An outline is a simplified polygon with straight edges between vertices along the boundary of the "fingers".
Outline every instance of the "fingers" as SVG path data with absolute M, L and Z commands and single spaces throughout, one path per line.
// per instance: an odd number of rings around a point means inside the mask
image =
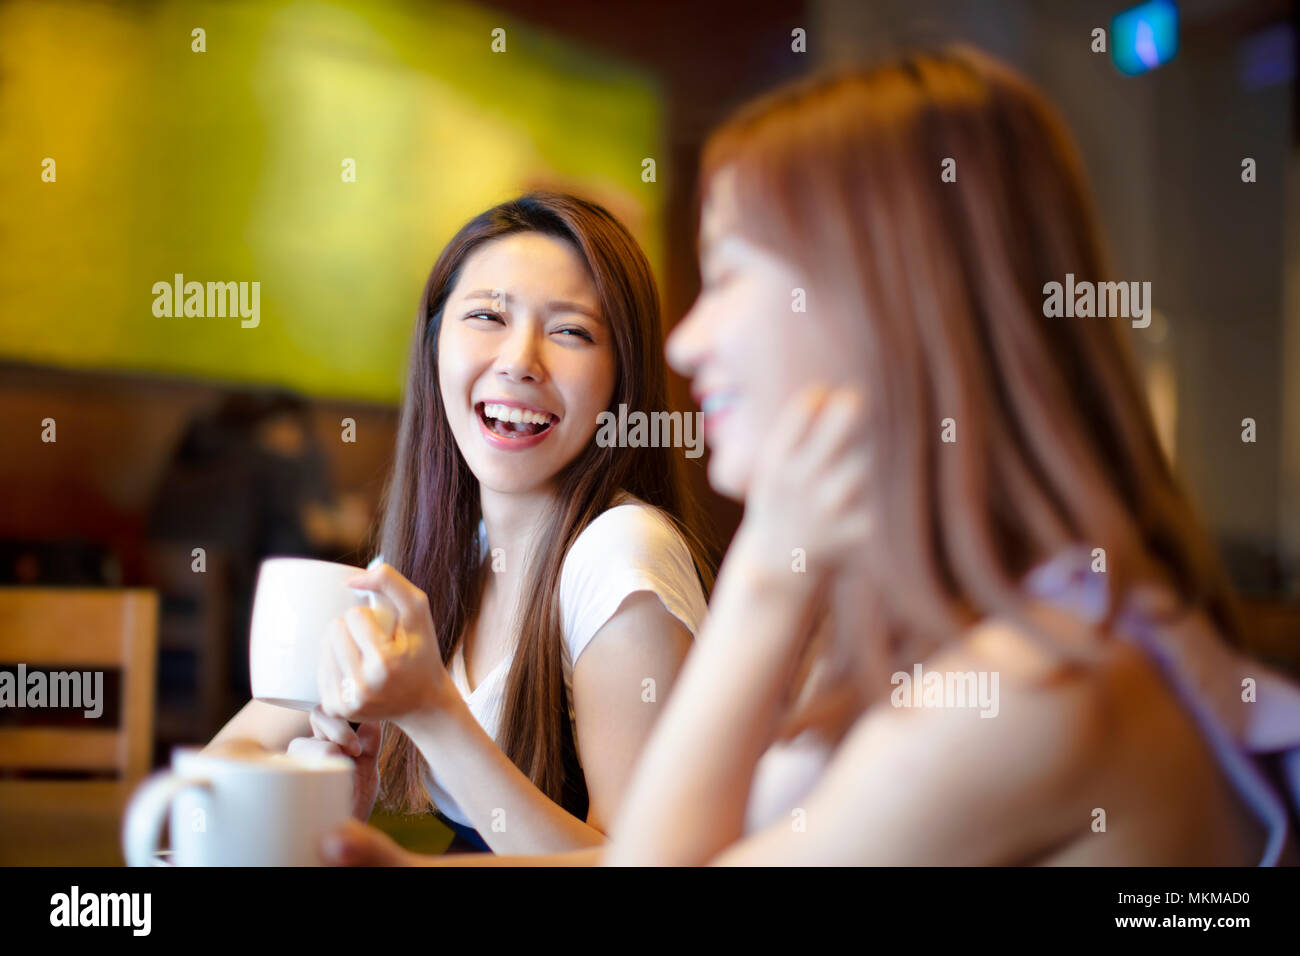
M 310 757 L 341 756 L 350 756 L 340 747 L 331 741 L 312 737 L 314 738 L 295 738 L 289 742 L 286 752 L 292 755 Z
M 867 446 L 866 435 L 865 402 L 859 393 L 852 389 L 843 388 L 836 390 L 826 398 L 806 440 L 804 452 L 815 467 L 825 467 L 846 453 L 865 451 Z
M 319 707 L 310 712 L 310 722 L 313 732 L 317 737 L 330 742 L 351 756 L 360 756 L 364 751 L 364 745 L 359 736 L 343 718 L 327 714 Z
M 388 564 L 384 563 L 372 569 L 359 573 L 348 579 L 347 585 L 355 589 L 378 591 L 392 601 L 398 612 L 399 623 L 411 630 L 429 612 L 427 595 Z
M 795 544 L 806 553 L 810 567 L 828 571 L 862 552 L 871 526 L 868 486 L 872 468 L 865 400 L 857 389 L 815 386 L 799 392 L 778 416 L 770 442 L 765 442 L 764 459 L 758 466 L 747 504 L 747 517 L 752 511 L 756 527 L 767 528 L 756 540 L 776 553 L 787 554 Z
M 834 516 L 834 520 L 823 523 L 818 549 L 835 562 L 841 558 L 857 560 L 864 554 L 872 526 L 872 517 L 868 489 L 870 467 L 867 456 L 854 453 L 834 458 L 823 467 L 825 472 L 817 485 L 818 509 L 826 515 Z
M 867 504 L 867 487 L 869 476 L 869 464 L 864 455 L 851 455 L 827 465 L 822 482 L 820 493 L 827 509 L 835 514 L 846 515 L 856 509 L 864 508 Z
M 829 390 L 824 385 L 814 385 L 798 393 L 777 416 L 768 440 L 765 444 L 766 451 L 765 456 L 769 462 L 787 460 L 795 455 L 800 444 L 826 400 Z
M 814 385 L 798 393 L 779 414 L 769 439 L 764 443 L 764 471 L 771 473 L 783 470 L 788 479 L 801 486 L 822 474 L 842 456 L 867 451 L 865 401 L 857 390 L 845 387 L 832 389 L 824 385 Z
M 332 622 L 328 637 L 329 650 L 333 655 L 340 674 L 345 676 L 358 673 L 363 663 L 362 655 L 352 635 L 353 626 L 351 617 L 345 616 Z
M 330 624 L 330 634 L 327 640 L 327 644 L 318 660 L 317 682 L 319 695 L 321 699 L 321 708 L 325 713 L 341 715 L 340 685 L 343 677 L 332 649 L 335 638 L 334 630 L 343 625 L 337 620 Z
M 348 665 L 343 672 L 358 678 L 364 676 L 367 683 L 377 684 L 382 682 L 385 672 L 384 655 L 381 649 L 390 643 L 388 637 L 375 623 L 372 611 L 368 608 L 353 607 L 347 611 L 344 618 L 349 636 L 346 642 L 351 647 L 347 654 Z
M 343 616 L 331 622 L 324 651 L 318 669 L 318 685 L 324 714 L 343 718 L 354 713 L 360 701 L 367 697 L 367 689 L 382 683 L 385 668 L 380 643 L 386 639 L 374 622 L 368 608 L 352 608 Z

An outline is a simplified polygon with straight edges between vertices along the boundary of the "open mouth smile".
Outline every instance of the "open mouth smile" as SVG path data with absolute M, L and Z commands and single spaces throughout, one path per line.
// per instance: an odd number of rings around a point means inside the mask
M 481 430 L 488 442 L 495 447 L 509 449 L 519 449 L 533 446 L 545 438 L 553 429 L 559 418 L 552 413 L 519 405 L 488 401 L 476 403 L 475 408 L 479 418 Z

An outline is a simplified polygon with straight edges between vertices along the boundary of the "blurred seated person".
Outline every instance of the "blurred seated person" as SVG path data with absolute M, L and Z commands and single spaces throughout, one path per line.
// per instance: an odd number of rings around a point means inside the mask
M 307 403 L 293 393 L 278 391 L 231 393 L 214 410 L 198 415 L 185 430 L 155 492 L 147 529 L 148 540 L 221 552 L 229 562 L 231 597 L 229 649 L 232 699 L 246 700 L 250 694 L 247 652 L 247 632 L 259 562 L 270 556 L 294 556 L 338 560 L 363 539 L 369 517 L 365 502 L 355 495 L 336 500 L 326 454 L 312 433 Z

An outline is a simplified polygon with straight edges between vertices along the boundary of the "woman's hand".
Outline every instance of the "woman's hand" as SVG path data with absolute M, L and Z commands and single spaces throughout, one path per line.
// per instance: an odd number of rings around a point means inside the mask
M 325 834 L 320 841 L 320 857 L 326 865 L 345 866 L 395 866 L 418 865 L 419 856 L 402 848 L 390 836 L 375 828 L 350 820 L 339 827 Z
M 389 565 L 385 564 L 355 575 L 344 583 L 355 589 L 375 591 L 387 597 L 399 614 L 393 634 L 383 632 L 372 608 L 355 607 L 333 621 L 318 670 L 318 682 L 324 714 L 353 721 L 388 719 L 396 721 L 411 715 L 436 709 L 459 697 L 443 665 L 426 595 Z
M 846 563 L 860 561 L 871 529 L 866 488 L 870 464 L 864 401 L 855 390 L 815 387 L 800 392 L 781 413 L 760 455 L 746 498 L 745 514 L 736 540 L 744 561 L 774 577 L 815 585 Z
M 353 817 L 363 822 L 369 819 L 377 795 L 379 780 L 377 760 L 380 747 L 382 726 L 379 722 L 363 723 L 355 732 L 346 720 L 326 715 L 319 707 L 309 714 L 313 736 L 296 738 L 290 741 L 286 752 L 297 755 L 351 757 L 354 763 L 354 798 Z

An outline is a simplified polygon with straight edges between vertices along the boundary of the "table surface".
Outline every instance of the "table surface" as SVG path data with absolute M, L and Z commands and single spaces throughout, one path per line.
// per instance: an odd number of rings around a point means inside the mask
M 56 781 L 0 780 L 0 866 L 124 866 L 121 848 L 121 822 L 133 787 L 118 781 Z M 413 818 L 375 812 L 369 823 L 390 834 L 398 843 L 415 852 L 437 854 L 445 851 L 454 834 L 433 817 Z

